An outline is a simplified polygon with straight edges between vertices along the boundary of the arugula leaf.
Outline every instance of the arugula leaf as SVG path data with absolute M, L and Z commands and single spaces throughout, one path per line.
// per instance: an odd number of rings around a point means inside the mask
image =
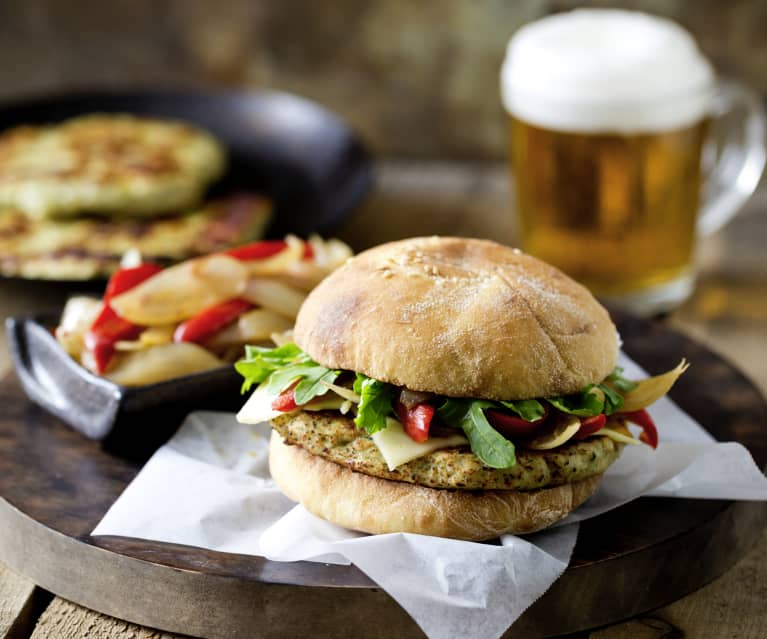
M 235 370 L 244 377 L 241 392 L 246 393 L 253 384 L 260 384 L 275 371 L 293 363 L 311 361 L 306 353 L 293 343 L 287 343 L 276 348 L 270 349 L 265 347 L 251 346 L 245 346 L 245 357 L 235 363 Z
M 287 361 L 291 361 L 301 356 L 308 360 L 308 355 L 301 350 L 294 342 L 288 342 L 280 346 L 272 348 L 248 345 L 245 346 L 246 360 L 256 359 L 256 358 L 279 365 Z
M 340 374 L 340 370 L 333 370 L 320 366 L 314 366 L 302 371 L 302 378 L 296 386 L 294 390 L 294 399 L 297 405 L 302 405 L 308 402 L 315 397 L 323 395 L 328 392 L 329 388 L 322 382 L 333 383 Z
M 609 415 L 618 411 L 622 407 L 624 402 L 623 398 L 619 393 L 609 386 L 605 384 L 600 384 L 597 386 L 604 394 L 604 414 Z
M 311 368 L 311 364 L 305 363 L 298 363 L 296 364 L 289 364 L 283 368 L 273 371 L 262 383 L 266 388 L 266 392 L 272 395 L 276 395 L 285 389 L 289 387 L 292 383 L 301 378 L 303 371 Z
M 329 389 L 321 382 L 332 383 L 340 375 L 340 371 L 328 369 L 315 362 L 294 343 L 288 343 L 273 349 L 254 346 L 246 346 L 246 356 L 235 364 L 235 368 L 245 379 L 242 386 L 242 392 L 246 392 L 254 384 L 265 384 L 267 391 L 272 394 L 278 394 L 298 380 L 294 393 L 296 404 L 303 405 L 315 397 L 325 394 Z
M 487 466 L 500 469 L 513 467 L 516 463 L 515 448 L 513 444 L 494 429 L 487 420 L 483 411 L 494 406 L 494 402 L 482 400 L 464 400 L 448 398 L 438 410 L 439 417 L 448 425 L 461 427 L 469 440 L 472 452 Z
M 462 428 L 461 423 L 467 411 L 467 404 L 472 401 L 452 398 L 445 398 L 444 402 L 436 411 L 442 423 L 448 426 L 456 428 Z
M 562 412 L 578 416 L 586 417 L 598 415 L 602 413 L 606 404 L 597 394 L 592 392 L 595 387 L 594 385 L 590 385 L 581 392 L 565 396 L 559 397 L 547 398 L 547 401 Z
M 526 421 L 531 422 L 541 419 L 545 414 L 545 408 L 540 402 L 534 399 L 525 399 L 527 400 L 500 401 L 501 404 Z
M 624 392 L 629 392 L 638 386 L 637 382 L 625 378 L 622 374 L 624 370 L 622 367 L 616 367 L 611 374 L 607 376 L 606 380 L 619 391 Z
M 386 418 L 394 414 L 393 404 L 396 388 L 390 384 L 370 378 L 358 372 L 352 389 L 360 396 L 357 415 L 354 421 L 357 427 L 365 430 L 369 435 L 387 428 Z

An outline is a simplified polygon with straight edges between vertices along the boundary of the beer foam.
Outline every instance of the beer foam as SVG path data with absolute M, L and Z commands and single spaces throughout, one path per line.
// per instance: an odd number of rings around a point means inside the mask
M 689 33 L 673 21 L 638 12 L 610 9 L 579 9 L 574 11 L 550 16 L 521 28 L 510 40 L 501 73 L 501 93 L 506 110 L 520 119 L 535 125 L 572 132 L 635 132 L 667 130 L 690 125 L 704 118 L 710 111 L 715 82 L 713 70 Z

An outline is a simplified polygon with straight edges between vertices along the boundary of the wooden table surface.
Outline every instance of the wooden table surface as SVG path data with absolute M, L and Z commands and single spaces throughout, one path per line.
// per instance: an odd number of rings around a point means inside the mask
M 445 234 L 487 237 L 513 245 L 517 234 L 504 167 L 467 164 L 434 164 L 398 163 L 381 166 L 376 191 L 359 211 L 337 232 L 358 251 L 383 241 L 416 235 Z M 765 184 L 733 222 L 716 236 L 700 240 L 698 254 L 699 282 L 694 296 L 667 320 L 673 327 L 697 338 L 741 368 L 765 394 L 767 387 L 767 190 Z M 696 592 L 660 610 L 599 630 L 578 634 L 576 639 L 707 637 L 763 638 L 767 633 L 767 530 L 756 546 L 726 574 Z M 146 639 L 150 637 L 175 637 L 96 613 L 51 595 L 0 564 L 0 639 L 30 637 L 37 639 L 93 637 Z M 4 281 L 0 282 L 0 315 L 7 316 L 60 307 L 70 292 L 60 285 Z M 0 374 L 9 367 L 4 330 L 0 336 Z

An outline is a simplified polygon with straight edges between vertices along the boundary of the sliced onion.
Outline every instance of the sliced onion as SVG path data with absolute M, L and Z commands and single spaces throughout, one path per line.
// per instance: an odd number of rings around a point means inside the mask
M 155 326 L 180 322 L 215 304 L 238 297 L 244 291 L 247 280 L 247 270 L 241 261 L 226 255 L 212 255 L 206 257 L 189 260 L 164 270 L 124 293 L 113 298 L 110 304 L 120 316 L 138 325 Z
M 333 270 L 342 264 L 353 255 L 351 248 L 343 242 L 337 239 L 323 240 L 319 235 L 313 235 L 309 237 L 308 242 L 312 248 L 314 257 L 313 260 L 317 265 L 323 267 L 329 271 Z
M 311 260 L 303 259 L 288 264 L 283 272 L 274 274 L 280 281 L 290 286 L 306 292 L 310 291 L 331 272 L 337 268 L 353 255 L 349 246 L 339 240 L 334 239 L 324 240 L 315 234 L 308 239 L 308 244 L 312 250 L 313 256 Z
M 341 397 L 356 404 L 359 404 L 361 400 L 360 396 L 349 389 L 338 385 L 321 380 L 320 383 L 326 387 L 334 392 Z
M 138 340 L 122 340 L 115 342 L 114 346 L 116 351 L 121 352 L 126 352 L 137 351 L 149 348 L 149 346 L 143 343 L 141 340 L 137 339 Z
M 136 386 L 154 383 L 193 373 L 216 368 L 225 364 L 205 349 L 195 344 L 187 342 L 166 344 L 124 354 L 118 358 L 113 368 L 105 376 L 118 384 L 125 386 Z
M 581 424 L 580 420 L 577 416 L 569 415 L 562 413 L 556 413 L 549 418 L 540 428 L 541 434 L 525 443 L 525 447 L 534 450 L 547 450 L 555 448 L 562 445 L 568 441 L 580 430 Z
M 346 415 L 352 408 L 354 404 L 349 400 L 343 402 L 339 409 L 339 410 L 342 415 Z
M 140 350 L 167 343 L 173 341 L 173 335 L 176 325 L 165 325 L 161 326 L 154 326 L 146 328 L 139 336 L 136 340 L 128 341 L 122 340 L 115 343 L 115 347 L 117 351 L 133 351 Z
M 215 334 L 205 345 L 216 348 L 270 340 L 271 334 L 282 332 L 292 328 L 292 321 L 268 309 L 258 308 L 247 312 L 240 316 L 237 321 Z
M 623 405 L 620 410 L 622 412 L 630 412 L 646 408 L 665 395 L 666 395 L 676 381 L 689 366 L 685 359 L 681 359 L 683 360 L 673 369 L 663 374 L 638 381 L 636 387 L 623 395 L 624 401 Z
M 120 263 L 120 268 L 132 268 L 137 267 L 142 264 L 143 260 L 141 253 L 137 248 L 133 247 L 123 253 Z
M 69 355 L 79 360 L 84 349 L 83 337 L 90 327 L 101 309 L 103 303 L 98 299 L 85 296 L 76 296 L 71 298 L 66 302 L 59 325 L 55 330 L 55 336 L 57 340 Z
M 595 433 L 595 436 L 605 436 L 617 442 L 632 445 L 641 445 L 640 441 L 632 437 L 606 427 Z
M 308 293 L 322 281 L 330 272 L 327 268 L 322 267 L 311 261 L 302 261 L 291 264 L 283 273 L 275 274 L 274 278 L 278 281 L 286 285 Z
M 283 283 L 265 278 L 251 278 L 247 283 L 244 292 L 239 296 L 254 304 L 266 308 L 294 320 L 305 298 L 305 294 Z
M 175 324 L 167 324 L 169 325 L 151 326 L 146 329 L 140 334 L 139 339 L 144 346 L 154 346 L 168 343 L 173 341 L 173 334 L 177 327 Z

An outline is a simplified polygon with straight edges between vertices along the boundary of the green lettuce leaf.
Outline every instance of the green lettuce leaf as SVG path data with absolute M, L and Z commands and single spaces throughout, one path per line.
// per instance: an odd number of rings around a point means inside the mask
M 438 414 L 442 421 L 448 425 L 462 428 L 469 441 L 472 452 L 486 465 L 493 468 L 510 468 L 516 464 L 515 448 L 513 444 L 494 429 L 487 420 L 483 411 L 494 406 L 494 402 L 482 400 L 463 400 L 448 398 L 438 410 Z
M 561 397 L 547 398 L 547 401 L 560 411 L 577 416 L 588 417 L 604 413 L 608 415 L 619 411 L 623 405 L 624 401 L 622 395 L 608 384 L 591 384 L 581 392 Z M 601 395 L 595 392 L 595 388 L 601 391 Z
M 611 374 L 604 380 L 607 381 L 619 391 L 625 393 L 632 390 L 638 386 L 637 382 L 625 378 L 622 374 L 624 370 L 622 367 L 616 367 Z
M 604 409 L 604 401 L 596 394 L 591 391 L 596 387 L 591 385 L 581 392 L 565 396 L 559 397 L 547 398 L 547 401 L 562 412 L 578 416 L 585 417 L 594 416 L 602 413 Z
M 326 368 L 313 361 L 309 356 L 293 343 L 288 343 L 273 349 L 246 345 L 246 356 L 235 364 L 236 369 L 244 378 L 241 392 L 246 392 L 255 384 L 264 384 L 270 394 L 278 394 L 297 381 L 299 381 L 294 390 L 296 405 L 304 405 L 315 397 L 323 395 L 329 390 L 322 382 L 333 383 L 341 371 Z
M 274 372 L 289 365 L 310 361 L 309 356 L 293 343 L 288 343 L 273 349 L 255 346 L 245 346 L 245 357 L 235 363 L 235 369 L 244 379 L 241 390 L 242 394 L 246 392 L 254 385 L 260 384 Z
M 294 399 L 297 405 L 301 405 L 305 404 L 315 397 L 323 395 L 328 392 L 329 388 L 325 384 L 332 384 L 340 374 L 341 371 L 329 369 L 321 366 L 316 366 L 303 372 L 299 382 L 294 389 Z
M 390 384 L 370 378 L 358 372 L 352 389 L 360 396 L 357 415 L 354 421 L 358 428 L 363 428 L 369 435 L 387 428 L 386 418 L 394 415 L 393 405 L 396 391 L 395 387 Z
M 545 414 L 545 409 L 542 403 L 534 399 L 527 400 L 500 401 L 501 404 L 526 421 L 531 422 L 541 419 Z
M 604 393 L 604 414 L 609 415 L 620 410 L 624 402 L 623 397 L 616 390 L 605 384 L 600 384 L 596 386 Z

